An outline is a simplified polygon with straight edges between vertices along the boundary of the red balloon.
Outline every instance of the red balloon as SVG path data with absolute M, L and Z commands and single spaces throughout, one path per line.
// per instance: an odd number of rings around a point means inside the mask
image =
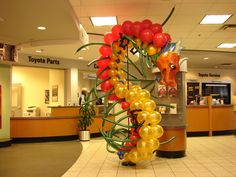
M 120 36 L 120 34 L 123 34 L 122 27 L 121 25 L 116 25 L 112 27 L 112 33 L 114 37 L 114 40 L 117 40 Z
M 122 31 L 126 34 L 130 36 L 134 35 L 133 34 L 133 28 L 134 30 L 133 23 L 130 21 L 125 21 L 122 25 Z
M 139 138 L 140 138 L 139 134 L 138 134 L 134 132 L 130 135 L 129 139 L 132 140 Z M 136 144 L 137 146 L 138 140 L 134 141 L 130 143 L 135 146 Z
M 142 28 L 145 29 L 150 28 L 152 26 L 152 22 L 150 20 L 146 19 L 142 21 Z
M 163 33 L 156 33 L 153 38 L 153 45 L 158 48 L 164 47 L 163 46 L 166 44 L 166 40 Z
M 104 42 L 110 45 L 112 44 L 112 43 L 115 39 L 112 33 L 110 32 L 105 34 L 104 35 Z
M 134 30 L 133 28 L 133 34 L 135 37 L 139 37 L 140 35 L 141 30 L 142 32 L 142 23 L 137 21 L 138 22 L 134 22 L 133 25 Z
M 121 108 L 124 109 L 131 107 L 130 106 L 130 104 L 128 102 L 124 101 L 122 102 L 121 103 Z
M 142 30 L 140 34 L 140 38 L 143 42 L 148 43 L 152 42 L 154 35 L 152 31 L 153 30 L 147 29 L 143 29 L 145 30 Z
M 97 66 L 98 64 L 99 68 L 103 68 L 108 67 L 109 63 L 110 63 L 110 59 L 105 59 L 97 61 Z M 99 57 L 99 59 L 102 58 L 104 57 Z
M 163 32 L 166 43 L 171 41 L 171 37 L 168 33 L 164 33 Z
M 100 85 L 100 86 L 103 91 L 108 92 L 113 88 L 113 85 L 109 82 L 111 81 L 107 80 Z
M 99 50 L 100 54 L 104 57 L 109 56 L 112 52 L 111 48 L 107 46 L 104 46 L 104 45 L 100 47 Z
M 163 29 L 162 31 L 162 26 L 159 24 L 153 24 L 151 27 L 151 29 L 155 35 L 157 33 L 162 33 Z
M 108 100 L 113 101 L 119 100 L 119 98 L 114 94 L 112 94 L 108 96 Z
M 102 74 L 100 75 L 98 74 L 102 72 L 101 71 L 103 70 L 103 68 L 99 68 L 96 73 L 97 77 L 99 75 L 98 79 L 99 78 L 101 80 L 108 78 L 109 78 L 109 71 L 108 73 L 109 69 L 104 70 Z

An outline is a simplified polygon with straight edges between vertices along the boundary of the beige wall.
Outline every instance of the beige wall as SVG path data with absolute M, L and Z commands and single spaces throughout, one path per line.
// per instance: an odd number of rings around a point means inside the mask
M 6 139 L 10 138 L 10 98 L 10 94 L 11 76 L 11 70 L 10 66 L 6 66 L 0 65 L 0 83 L 2 92 L 1 95 L 2 106 L 1 110 L 3 111 L 1 113 L 2 117 L 2 121 L 1 119 L 2 126 L 0 129 L 0 140 L 2 139 Z
M 46 114 L 50 111 L 47 107 L 50 105 L 64 105 L 64 71 L 62 70 L 55 70 L 43 68 L 23 67 L 13 67 L 12 70 L 12 83 L 20 83 L 22 86 L 22 113 L 26 110 L 28 106 L 36 106 L 40 108 L 40 115 L 42 116 L 46 116 Z M 58 85 L 58 102 L 52 102 L 52 93 L 51 88 L 52 90 L 52 85 Z M 45 91 L 46 89 L 50 90 L 50 104 L 45 104 Z
M 234 91 L 236 88 L 235 82 L 236 72 L 235 70 L 231 70 L 213 69 L 188 69 L 188 71 L 186 75 L 186 80 L 189 81 L 197 81 L 201 82 L 206 81 L 214 81 L 227 82 L 231 83 L 231 103 L 233 103 L 233 99 Z M 208 74 L 210 73 L 214 74 L 218 74 L 221 76 L 219 77 L 200 77 L 199 78 L 198 73 L 204 73 Z

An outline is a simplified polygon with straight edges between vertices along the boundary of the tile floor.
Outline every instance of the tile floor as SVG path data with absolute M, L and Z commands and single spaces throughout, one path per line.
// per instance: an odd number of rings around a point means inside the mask
M 231 136 L 198 137 L 187 138 L 187 146 L 186 157 L 183 158 L 173 159 L 154 157 L 152 161 L 139 163 L 136 167 L 126 167 L 121 165 L 121 163 L 116 154 L 111 154 L 106 151 L 105 143 L 102 138 L 97 138 L 93 139 L 89 142 L 82 142 L 83 146 L 83 151 L 81 155 L 74 165 L 62 176 L 65 177 L 236 177 L 236 136 L 231 135 Z

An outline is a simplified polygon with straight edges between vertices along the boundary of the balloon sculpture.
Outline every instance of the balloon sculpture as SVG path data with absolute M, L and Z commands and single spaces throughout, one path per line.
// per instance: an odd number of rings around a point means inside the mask
M 158 149 L 159 145 L 167 142 L 160 143 L 158 139 L 163 135 L 163 129 L 159 124 L 161 120 L 161 114 L 156 109 L 157 104 L 155 100 L 157 97 L 151 94 L 154 87 L 150 91 L 147 89 L 155 80 L 143 87 L 134 84 L 130 81 L 140 80 L 129 72 L 129 66 L 133 66 L 144 78 L 146 75 L 144 65 L 149 68 L 156 66 L 159 68 L 162 76 L 160 83 L 173 87 L 177 86 L 174 78 L 179 69 L 179 54 L 175 52 L 176 47 L 176 43 L 171 43 L 171 38 L 168 33 L 164 33 L 162 27 L 173 13 L 173 9 L 168 17 L 162 25 L 154 23 L 147 19 L 140 22 L 125 21 L 122 25 L 117 25 L 113 26 L 111 32 L 104 34 L 104 43 L 89 43 L 79 48 L 77 52 L 90 45 L 102 45 L 99 49 L 100 57 L 88 64 L 96 63 L 98 67 L 96 74 L 95 87 L 89 92 L 89 98 L 93 92 L 95 98 L 91 102 L 104 97 L 104 107 L 103 126 L 107 123 L 112 123 L 111 129 L 106 133 L 102 128 L 100 131 L 107 143 L 107 150 L 110 152 L 117 152 L 119 158 L 135 163 L 145 160 L 149 160 L 153 157 L 153 152 Z M 140 56 L 140 69 L 129 57 L 130 51 L 133 55 L 138 52 Z M 111 111 L 117 103 L 121 105 L 122 110 L 116 113 L 111 113 Z M 127 113 L 116 121 L 109 119 L 109 115 L 116 116 L 126 112 Z M 99 84 L 105 95 L 98 97 L 96 89 Z M 124 120 L 128 120 L 128 124 L 122 123 Z M 108 101 L 112 101 L 112 104 L 108 104 Z

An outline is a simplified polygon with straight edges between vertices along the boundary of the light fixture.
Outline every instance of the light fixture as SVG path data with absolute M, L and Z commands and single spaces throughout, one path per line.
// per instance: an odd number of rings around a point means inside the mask
M 37 29 L 40 30 L 46 30 L 46 27 L 44 26 L 38 26 Z
M 222 43 L 218 46 L 216 47 L 218 48 L 232 48 L 236 47 L 236 43 Z
M 114 16 L 108 16 L 106 17 L 90 17 L 90 19 L 93 25 L 96 26 L 112 26 L 117 24 L 117 18 Z
M 222 24 L 232 16 L 233 15 L 230 14 L 226 15 L 206 15 L 202 20 L 200 23 L 201 24 Z
M 34 52 L 38 53 L 42 53 L 43 51 L 43 49 L 39 49 Z
M 83 60 L 84 58 L 85 57 L 80 57 L 82 56 L 78 57 L 78 59 Z
M 207 57 L 202 58 L 205 60 L 206 60 L 210 59 Z

